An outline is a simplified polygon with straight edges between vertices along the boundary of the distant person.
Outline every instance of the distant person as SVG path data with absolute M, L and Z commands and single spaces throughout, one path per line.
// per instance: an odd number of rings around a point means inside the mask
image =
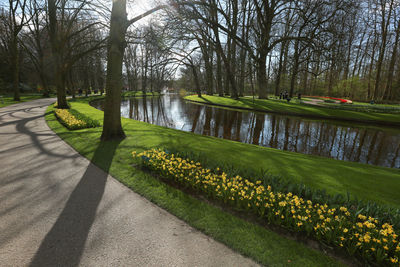
M 298 99 L 301 100 L 301 93 L 299 91 L 298 95 Z
M 78 91 L 78 95 L 81 96 L 82 96 L 83 91 L 81 90 L 83 89 L 79 89 Z
M 284 93 L 280 92 L 279 97 L 279 99 L 282 99 L 283 98 L 283 94 Z

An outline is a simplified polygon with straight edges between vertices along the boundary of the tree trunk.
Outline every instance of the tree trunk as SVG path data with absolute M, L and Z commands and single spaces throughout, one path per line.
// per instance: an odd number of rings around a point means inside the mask
M 370 62 L 368 78 L 367 93 L 367 95 L 368 101 L 371 97 L 371 80 L 373 68 L 373 63 L 375 55 L 375 50 L 377 42 L 377 38 L 375 36 L 375 38 L 372 49 L 371 62 Z
M 308 71 L 309 65 L 308 59 L 305 63 L 304 68 L 304 74 L 303 87 L 301 88 L 299 88 L 298 93 L 300 93 L 304 95 L 308 90 L 307 91 L 308 85 L 308 73 L 309 75 Z
M 385 6 L 382 6 L 382 26 L 381 24 L 382 32 L 382 42 L 380 47 L 378 59 L 377 64 L 377 71 L 376 75 L 374 91 L 374 96 L 373 94 L 374 99 L 377 99 L 378 97 L 380 86 L 380 78 L 382 70 L 382 66 L 387 44 L 386 41 L 387 37 L 388 27 L 390 20 L 392 9 L 393 4 L 393 0 L 390 3 L 389 10 L 389 14 L 388 14 L 386 22 L 385 21 Z
M 390 99 L 392 87 L 394 72 L 394 68 L 396 63 L 397 55 L 397 50 L 399 42 L 400 36 L 400 18 L 398 24 L 396 31 L 395 43 L 393 49 L 392 56 L 389 65 L 389 69 L 388 73 L 387 82 L 384 94 L 383 99 L 388 100 Z
M 222 85 L 222 67 L 220 55 L 217 52 L 217 63 L 216 78 L 216 82 L 218 94 L 221 97 L 225 96 L 224 95 Z
M 62 49 L 60 48 L 59 31 L 59 27 L 57 19 L 57 8 L 55 0 L 49 0 L 48 3 L 49 25 L 49 32 L 50 42 L 52 50 L 55 66 L 55 81 L 57 92 L 57 102 L 58 108 L 64 109 L 68 109 L 69 107 L 67 103 L 65 91 L 65 66 L 62 65 L 62 58 L 63 60 Z
M 126 0 L 117 0 L 113 2 L 110 26 L 110 33 L 107 50 L 107 69 L 106 92 L 104 111 L 103 131 L 101 137 L 102 142 L 115 139 L 123 139 L 126 137 L 121 125 L 120 102 L 121 104 L 122 74 L 122 69 L 124 50 L 126 45 L 125 40 L 126 27 L 127 23 L 126 4 Z
M 15 37 L 12 44 L 12 50 L 13 56 L 12 54 L 13 64 L 13 83 L 14 97 L 14 101 L 20 101 L 19 82 L 19 54 L 17 37 L 15 35 Z
M 56 73 L 56 80 L 55 80 L 57 92 L 57 107 L 60 109 L 69 109 L 69 107 L 66 99 L 65 84 L 65 75 L 61 74 L 62 70 L 57 70 Z
M 238 84 L 239 88 L 239 97 L 243 97 L 244 95 L 245 78 L 246 78 L 245 72 L 246 56 L 247 54 L 245 49 L 241 48 L 240 55 L 240 75 Z
M 204 55 L 205 64 L 206 78 L 207 90 L 206 90 L 208 95 L 213 95 L 213 81 L 212 64 L 212 58 L 211 61 L 208 53 Z
M 196 69 L 195 65 L 192 63 L 191 62 L 192 73 L 193 73 L 196 89 L 196 91 L 198 95 L 198 97 L 202 97 L 201 93 L 201 89 L 198 75 Z
M 281 75 L 283 67 L 283 61 L 284 49 L 286 44 L 287 43 L 283 42 L 281 43 L 281 47 L 279 59 L 279 63 L 278 68 L 277 75 L 275 83 L 275 96 L 277 96 L 279 95 L 280 87 Z
M 290 90 L 289 97 L 292 98 L 293 96 L 295 85 L 296 80 L 298 72 L 299 64 L 299 59 L 300 55 L 299 50 L 299 41 L 297 40 L 295 41 L 294 54 L 294 61 L 292 73 L 291 77 Z
M 260 58 L 258 58 L 257 63 L 257 77 L 258 89 L 258 93 L 259 99 L 267 99 L 267 92 L 266 88 L 267 84 L 266 75 L 266 55 L 260 55 Z

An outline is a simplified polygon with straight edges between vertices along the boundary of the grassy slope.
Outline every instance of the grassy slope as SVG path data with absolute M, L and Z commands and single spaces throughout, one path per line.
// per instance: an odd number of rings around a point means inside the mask
M 208 138 L 127 119 L 123 119 L 123 126 L 128 137 L 119 144 L 110 142 L 100 146 L 99 138 L 101 133 L 101 128 L 93 128 L 74 131 L 69 131 L 60 124 L 50 112 L 53 108 L 49 106 L 46 118 L 49 125 L 57 134 L 87 158 L 92 159 L 95 150 L 97 155 L 104 155 L 111 152 L 116 148 L 115 154 L 109 172 L 120 181 L 126 185 L 200 230 L 247 256 L 251 257 L 264 265 L 281 266 L 291 265 L 296 266 L 337 266 L 341 264 L 332 259 L 297 242 L 290 240 L 262 227 L 249 223 L 194 198 L 159 181 L 153 177 L 132 166 L 131 151 L 140 151 L 152 147 L 166 146 L 180 142 L 186 148 L 192 145 L 194 149 L 212 152 L 223 147 L 232 146 L 236 149 L 243 150 L 241 144 L 212 138 Z M 91 107 L 84 103 L 88 99 L 83 99 L 72 103 L 72 107 L 87 115 L 91 116 L 95 119 L 101 120 L 104 113 Z M 103 169 L 106 164 L 100 157 L 93 162 Z M 256 151 L 254 146 L 248 146 L 247 154 Z
M 365 113 L 353 111 L 341 110 L 300 104 L 294 102 L 288 103 L 283 101 L 255 99 L 254 104 L 252 98 L 248 97 L 243 97 L 238 100 L 235 100 L 229 97 L 223 97 L 203 95 L 201 98 L 196 95 L 193 95 L 185 97 L 186 100 L 195 101 L 207 104 L 215 104 L 241 108 L 254 109 L 270 112 L 276 112 L 284 114 L 302 115 L 349 120 L 386 123 L 400 125 L 400 118 L 399 114 L 375 113 Z
M 399 108 L 400 108 L 400 105 L 398 104 L 375 104 L 371 105 L 369 102 L 365 102 L 353 101 L 353 104 L 358 105 L 373 106 L 382 107 Z
M 38 95 L 34 94 L 36 95 L 21 95 L 20 97 L 21 101 L 15 101 L 13 100 L 13 96 L 2 96 L 4 97 L 0 99 L 0 108 L 3 107 L 14 104 L 22 102 L 24 102 L 37 99 L 42 98 L 42 95 Z

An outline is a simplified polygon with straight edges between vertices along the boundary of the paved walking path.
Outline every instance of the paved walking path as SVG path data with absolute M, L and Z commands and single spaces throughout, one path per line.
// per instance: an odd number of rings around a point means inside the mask
M 0 266 L 165 266 L 255 266 L 254 262 L 240 255 L 189 226 L 169 213 L 156 206 L 124 186 L 82 157 L 48 128 L 43 116 L 48 105 L 55 100 L 41 99 L 33 101 L 0 108 Z

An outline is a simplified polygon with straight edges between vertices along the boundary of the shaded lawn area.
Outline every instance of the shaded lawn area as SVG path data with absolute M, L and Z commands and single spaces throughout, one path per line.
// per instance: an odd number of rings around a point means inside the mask
M 308 105 L 292 102 L 288 103 L 283 101 L 258 99 L 253 99 L 250 97 L 242 97 L 237 100 L 228 97 L 224 97 L 204 95 L 201 98 L 196 95 L 185 96 L 186 100 L 194 101 L 207 104 L 213 104 L 234 107 L 238 108 L 253 109 L 261 111 L 285 114 L 315 117 L 333 119 L 352 120 L 362 122 L 373 122 L 388 125 L 393 125 L 400 126 L 400 118 L 399 114 L 395 114 L 371 112 L 367 113 L 347 110 L 333 109 Z
M 296 266 L 341 266 L 345 265 L 317 250 L 312 249 L 301 243 L 283 236 L 261 226 L 248 222 L 203 201 L 197 199 L 160 181 L 147 173 L 132 166 L 134 162 L 131 154 L 132 150 L 142 151 L 151 147 L 168 146 L 178 144 L 179 140 L 184 141 L 185 147 L 201 136 L 173 130 L 127 119 L 123 119 L 123 126 L 128 137 L 117 145 L 118 142 L 108 142 L 99 147 L 99 140 L 102 128 L 91 128 L 73 131 L 69 131 L 56 120 L 53 113 L 47 113 L 46 119 L 49 126 L 62 138 L 84 156 L 90 159 L 99 167 L 106 169 L 109 164 L 100 157 L 93 158 L 96 150 L 101 146 L 102 154 L 114 153 L 113 148 L 117 147 L 109 171 L 118 180 L 135 191 L 203 232 L 244 255 L 252 258 L 264 265 L 281 266 L 291 265 Z M 90 107 L 85 102 L 89 99 L 82 99 L 70 103 L 73 108 L 98 120 L 102 120 L 103 112 Z M 52 111 L 54 107 L 50 106 L 47 111 Z M 212 138 L 207 138 L 207 146 Z M 196 141 L 195 148 L 201 144 Z
M 0 108 L 3 107 L 10 105 L 28 101 L 33 100 L 39 99 L 43 97 L 41 94 L 25 94 L 27 95 L 21 94 L 20 97 L 21 101 L 15 101 L 13 100 L 13 96 L 7 95 L 1 95 L 0 93 L 1 98 L 0 96 Z

